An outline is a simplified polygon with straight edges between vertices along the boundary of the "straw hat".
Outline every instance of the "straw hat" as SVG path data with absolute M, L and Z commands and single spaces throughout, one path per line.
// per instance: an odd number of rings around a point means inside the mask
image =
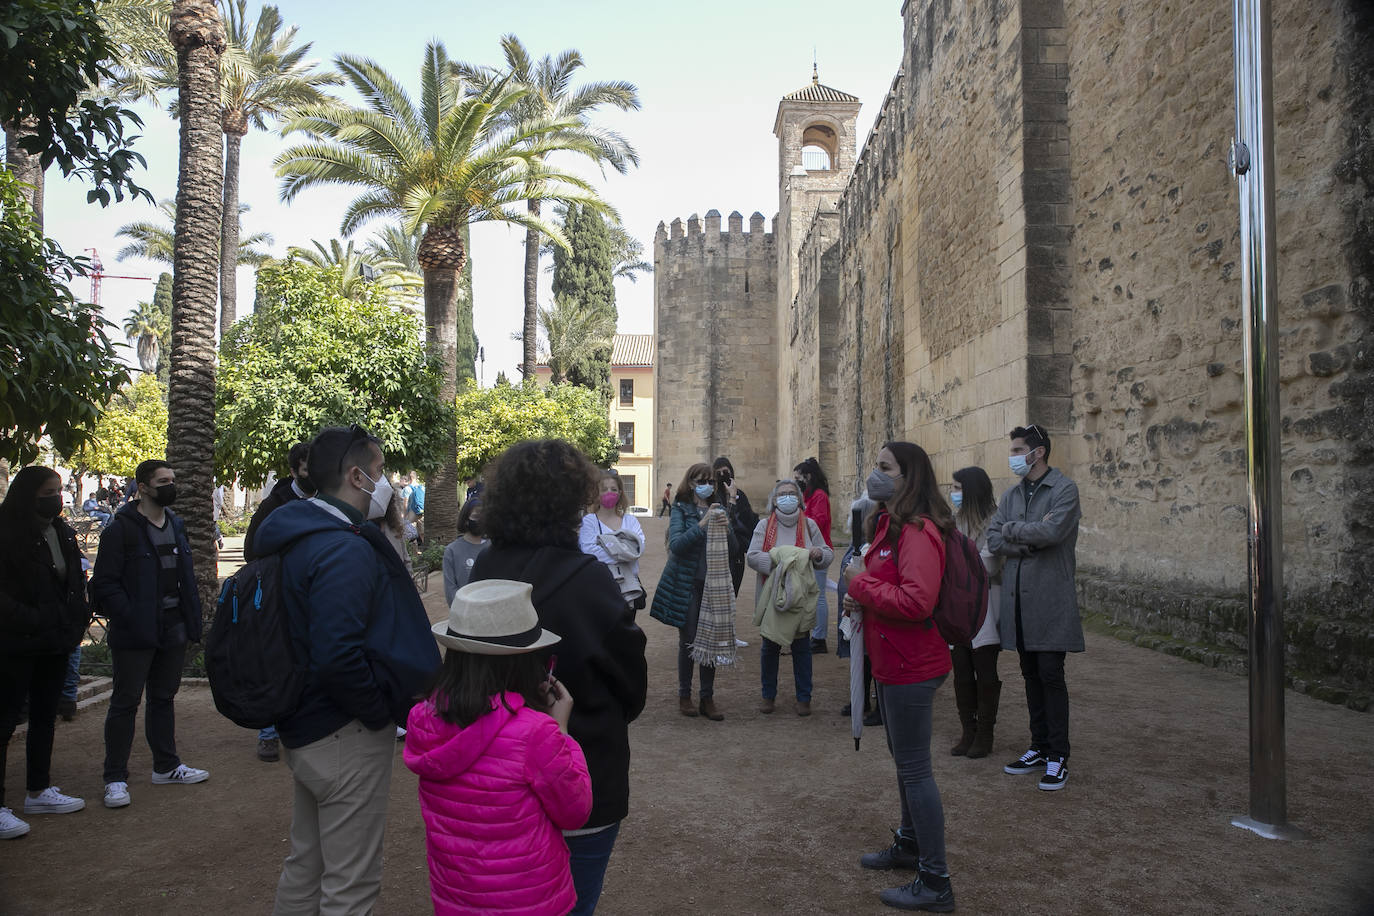
M 494 579 L 469 583 L 456 593 L 451 606 L 449 619 L 433 625 L 432 630 L 439 643 L 450 648 L 474 654 L 507 655 L 526 653 L 552 645 L 560 641 L 560 636 L 541 628 L 531 600 L 532 586 L 527 583 L 509 580 Z

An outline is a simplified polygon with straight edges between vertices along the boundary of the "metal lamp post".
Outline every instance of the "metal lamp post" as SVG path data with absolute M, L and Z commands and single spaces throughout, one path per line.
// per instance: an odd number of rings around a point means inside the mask
M 1284 652 L 1282 563 L 1282 506 L 1280 446 L 1278 317 L 1277 312 L 1272 77 L 1271 0 L 1234 0 L 1234 64 L 1237 138 L 1231 150 L 1231 164 L 1239 185 L 1241 267 L 1249 519 L 1249 721 L 1250 791 L 1248 814 L 1232 818 L 1232 824 L 1272 839 L 1290 838 L 1299 832 L 1287 824 L 1284 701 Z

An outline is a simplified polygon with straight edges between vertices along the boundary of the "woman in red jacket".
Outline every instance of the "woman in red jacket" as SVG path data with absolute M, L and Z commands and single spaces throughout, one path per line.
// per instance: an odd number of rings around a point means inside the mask
M 891 847 L 860 857 L 863 868 L 918 870 L 918 875 L 910 884 L 880 892 L 882 903 L 902 909 L 947 912 L 954 910 L 954 897 L 945 860 L 944 817 L 939 791 L 933 776 L 930 753 L 933 697 L 951 669 L 950 654 L 931 619 L 939 594 L 945 561 L 945 535 L 955 527 L 951 511 L 940 491 L 927 453 L 910 442 L 888 442 L 879 453 L 876 467 L 867 480 L 868 494 L 878 505 L 865 524 L 869 546 L 845 596 L 845 611 L 863 608 L 865 646 L 870 656 L 889 747 L 896 766 L 901 804 L 901 826 Z
M 793 468 L 793 478 L 803 495 L 805 515 L 817 525 L 828 548 L 832 548 L 830 498 L 828 480 L 816 458 L 811 456 Z M 811 632 L 811 650 L 813 655 L 827 653 L 828 605 L 827 596 L 829 563 L 815 571 L 819 590 L 816 625 Z

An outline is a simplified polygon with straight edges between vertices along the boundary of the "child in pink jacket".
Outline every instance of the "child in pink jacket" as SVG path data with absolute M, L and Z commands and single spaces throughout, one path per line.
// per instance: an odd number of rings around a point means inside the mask
M 436 913 L 567 914 L 577 902 L 562 830 L 582 827 L 592 806 L 591 784 L 583 751 L 566 733 L 573 700 L 534 654 L 560 640 L 558 636 L 539 627 L 529 584 L 504 580 L 486 580 L 467 585 L 456 593 L 448 619 L 433 626 L 437 640 L 449 650 L 431 696 L 411 710 L 405 739 L 404 764 L 419 776 L 419 798 L 425 823 L 432 899 Z

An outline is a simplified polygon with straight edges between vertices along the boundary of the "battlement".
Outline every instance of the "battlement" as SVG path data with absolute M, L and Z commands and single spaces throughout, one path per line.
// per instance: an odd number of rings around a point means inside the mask
M 744 227 L 744 218 L 738 210 L 729 215 L 726 228 L 722 229 L 720 211 L 711 208 L 702 220 L 695 212 L 684 221 L 680 218 L 673 219 L 671 224 L 659 223 L 654 238 L 656 257 L 663 254 L 672 255 L 701 254 L 722 246 L 728 249 L 742 246 L 747 249 L 759 249 L 772 246 L 775 238 L 771 226 L 765 231 L 766 218 L 757 211 L 749 218 L 748 231 Z

